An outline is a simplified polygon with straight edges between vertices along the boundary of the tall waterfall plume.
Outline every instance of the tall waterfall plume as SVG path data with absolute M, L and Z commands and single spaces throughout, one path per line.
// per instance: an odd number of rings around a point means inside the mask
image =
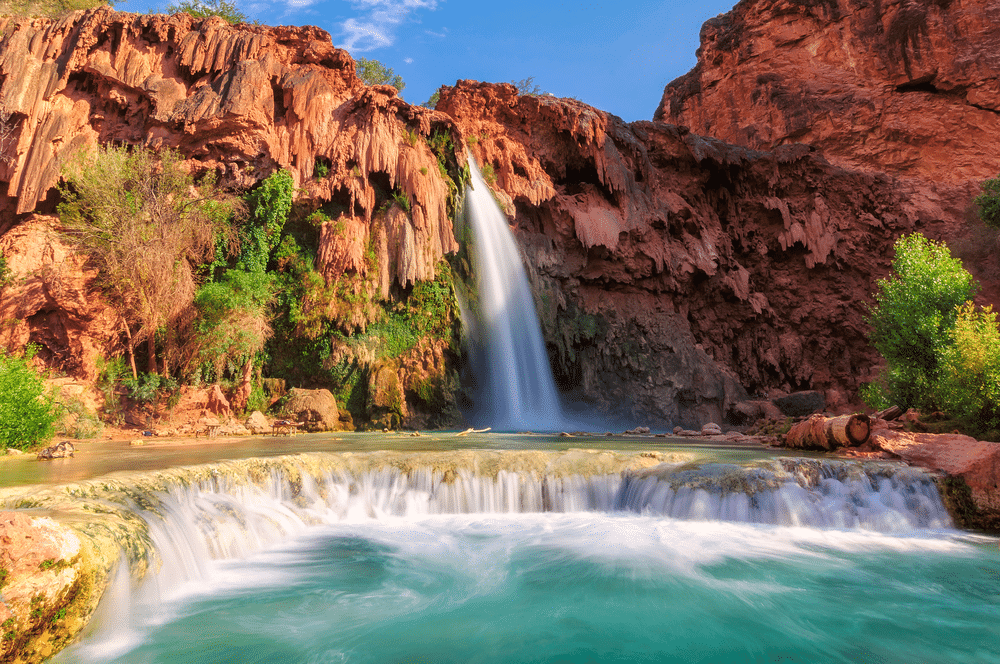
M 521 256 L 505 215 L 495 201 L 473 158 L 468 157 L 472 181 L 466 192 L 465 215 L 472 238 L 471 256 L 475 275 L 475 293 L 463 309 L 464 322 L 476 340 L 471 360 L 476 386 L 475 404 L 468 417 L 479 426 L 489 426 L 496 430 L 531 430 L 554 431 L 564 427 L 566 422 L 546 351 L 534 302 Z

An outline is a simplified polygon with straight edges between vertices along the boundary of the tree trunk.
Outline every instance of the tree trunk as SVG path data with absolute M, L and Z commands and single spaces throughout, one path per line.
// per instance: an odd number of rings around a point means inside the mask
M 148 362 L 148 368 L 149 372 L 154 374 L 158 373 L 156 361 L 155 340 L 155 334 L 150 334 L 147 338 Z
M 124 318 L 122 318 L 122 323 L 126 333 L 127 339 L 127 350 L 133 377 L 133 379 L 137 379 L 137 372 L 134 353 L 134 342 L 128 325 Z
M 863 414 L 846 415 L 830 418 L 817 414 L 793 426 L 785 436 L 785 447 L 832 450 L 844 446 L 858 446 L 867 441 L 870 435 L 871 423 L 869 417 Z

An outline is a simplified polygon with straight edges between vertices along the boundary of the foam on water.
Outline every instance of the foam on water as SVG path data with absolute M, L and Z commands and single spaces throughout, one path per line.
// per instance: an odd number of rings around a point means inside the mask
M 500 470 L 492 477 L 461 470 L 449 476 L 428 466 L 401 470 L 389 467 L 353 475 L 342 471 L 284 473 L 277 467 L 253 484 L 219 473 L 201 482 L 172 485 L 140 500 L 148 509 L 133 508 L 146 520 L 159 570 L 129 593 L 127 573 L 116 580 L 91 639 L 65 655 L 69 660 L 108 661 L 142 643 L 144 633 L 183 619 L 193 602 L 252 594 L 258 589 L 295 587 L 309 568 L 314 551 L 342 541 L 362 542 L 362 556 L 404 563 L 405 571 L 393 570 L 415 586 L 397 586 L 387 579 L 369 599 L 393 616 L 503 592 L 513 570 L 537 558 L 547 568 L 579 564 L 614 575 L 626 570 L 632 579 L 691 578 L 706 587 L 726 588 L 736 593 L 778 592 L 776 588 L 743 580 L 719 581 L 704 571 L 714 565 L 795 559 L 799 564 L 843 568 L 845 557 L 880 551 L 897 556 L 919 552 L 961 557 L 975 550 L 946 529 L 950 523 L 929 475 L 897 465 L 780 459 L 744 467 L 729 464 L 665 465 L 613 475 L 546 475 Z M 418 589 L 437 585 L 443 577 L 451 588 L 430 598 Z

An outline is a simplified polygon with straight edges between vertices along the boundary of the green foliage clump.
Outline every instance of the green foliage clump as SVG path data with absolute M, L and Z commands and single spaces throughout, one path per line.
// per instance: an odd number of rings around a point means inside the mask
M 975 198 L 973 202 L 977 209 L 980 219 L 988 226 L 995 228 L 1000 228 L 1000 175 L 996 178 L 987 180 L 981 184 L 981 193 Z
M 481 168 L 481 174 L 485 182 L 492 187 L 496 186 L 497 182 L 497 177 L 493 166 L 489 163 L 484 163 Z
M 892 405 L 890 395 L 884 385 L 877 381 L 861 385 L 858 395 L 862 402 L 875 411 L 880 411 L 890 407 Z
M 141 373 L 136 377 L 128 376 L 122 379 L 121 384 L 125 389 L 127 397 L 138 404 L 151 404 L 156 402 L 164 392 L 176 390 L 178 385 L 175 379 L 151 373 Z
M 434 92 L 427 101 L 423 102 L 421 106 L 432 109 L 435 109 L 437 105 L 440 100 L 440 89 Z
M 0 290 L 1 290 L 13 281 L 13 276 L 11 271 L 7 264 L 6 258 L 1 251 L 0 254 Z
M 207 18 L 216 15 L 231 24 L 247 23 L 248 19 L 247 15 L 240 10 L 236 3 L 229 0 L 181 0 L 176 4 L 169 4 L 166 9 L 168 14 L 186 13 L 195 18 Z
M 238 263 L 240 269 L 253 272 L 265 272 L 272 251 L 280 241 L 283 229 L 292 207 L 294 192 L 294 185 L 291 174 L 284 169 L 272 174 L 248 195 L 247 200 L 250 215 L 250 219 L 241 232 L 241 253 Z
M 951 257 L 948 247 L 916 234 L 900 237 L 895 246 L 896 255 L 893 261 L 894 276 L 879 281 L 874 306 L 870 308 L 868 320 L 872 329 L 869 339 L 887 361 L 887 387 L 894 401 L 902 407 L 934 409 L 940 355 L 945 348 L 953 343 L 950 332 L 955 325 L 957 307 L 973 297 L 979 286 L 957 259 Z
M 269 321 L 269 308 L 274 299 L 275 277 L 271 272 L 230 269 L 218 281 L 205 284 L 199 290 L 195 299 L 195 305 L 199 313 L 197 323 L 198 362 L 211 366 L 215 376 L 219 379 L 228 368 L 238 366 L 261 350 L 273 331 Z
M 59 17 L 69 12 L 107 5 L 112 5 L 116 3 L 103 0 L 6 0 L 0 3 L 0 15 L 31 17 Z
M 25 450 L 52 437 L 55 431 L 56 414 L 52 398 L 46 392 L 42 378 L 28 365 L 33 353 L 30 348 L 24 356 L 15 356 L 0 349 L 0 447 Z
M 370 86 L 387 84 L 395 87 L 399 93 L 405 88 L 405 84 L 401 76 L 395 73 L 392 68 L 387 67 L 379 61 L 373 59 L 359 58 L 356 62 L 356 70 L 358 75 L 366 85 Z
M 938 402 L 943 410 L 973 430 L 979 432 L 1000 428 L 1000 331 L 997 324 L 997 315 L 990 307 L 978 309 L 969 301 L 958 308 L 954 326 L 949 332 L 950 343 L 941 349 L 939 357 L 939 379 L 937 389 Z

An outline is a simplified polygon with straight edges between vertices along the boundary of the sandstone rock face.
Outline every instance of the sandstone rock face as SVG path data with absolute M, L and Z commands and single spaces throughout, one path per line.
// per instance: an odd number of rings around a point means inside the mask
M 327 389 L 310 390 L 298 388 L 294 388 L 289 392 L 290 397 L 284 408 L 285 412 L 289 413 L 299 422 L 305 423 L 308 430 L 313 431 L 328 431 L 336 429 L 339 421 L 338 406 L 332 393 Z
M 0 515 L 0 573 L 3 578 L 0 605 L 0 621 L 4 624 L 3 637 L 0 641 L 0 659 L 7 661 L 41 661 L 65 645 L 65 632 L 69 627 L 71 636 L 81 625 L 68 626 L 66 607 L 80 596 L 80 585 L 86 582 L 77 565 L 81 550 L 81 541 L 73 531 L 47 517 L 33 518 L 22 513 L 3 511 Z M 74 615 L 71 622 L 77 622 Z
M 967 486 L 972 505 L 950 505 L 950 510 L 959 522 L 959 527 L 1000 529 L 1000 489 L 997 482 L 1000 477 L 1000 443 L 978 441 L 971 437 L 958 434 L 943 434 L 915 433 L 881 428 L 873 431 L 872 442 L 875 447 L 889 452 L 910 463 L 933 470 L 937 470 L 959 479 Z M 946 491 L 946 497 L 955 500 L 955 496 Z
M 60 163 L 77 151 L 112 142 L 176 149 L 195 173 L 217 172 L 221 186 L 239 190 L 248 188 L 278 168 L 287 169 L 307 200 L 340 208 L 349 236 L 340 239 L 334 219 L 320 246 L 320 271 L 332 282 L 345 270 L 364 271 L 357 259 L 357 247 L 371 244 L 377 252 L 379 291 L 386 298 L 392 284 L 406 285 L 433 277 L 440 258 L 458 248 L 447 210 L 449 187 L 425 138 L 436 132 L 451 132 L 448 117 L 401 101 L 390 86 L 366 87 L 358 78 L 348 52 L 334 48 L 328 34 L 316 28 L 233 26 L 218 18 L 128 14 L 100 8 L 55 19 L 0 19 L 0 112 L 9 114 L 10 138 L 0 144 L 0 200 L 0 244 L 15 274 L 27 277 L 26 283 L 4 289 L 0 318 L 20 322 L 2 331 L 6 342 L 38 341 L 57 367 L 78 376 L 92 373 L 95 353 L 112 354 L 119 325 L 86 287 L 91 277 L 40 221 L 25 223 L 24 213 L 52 208 Z M 408 214 L 379 212 L 394 196 L 408 201 Z M 316 175 L 319 164 L 327 175 Z
M 934 222 L 921 201 L 907 200 L 889 178 L 834 166 L 806 145 L 787 145 L 765 152 L 736 147 L 661 123 L 628 123 L 575 101 L 517 95 L 513 86 L 462 82 L 443 91 L 438 109 L 450 114 L 461 128 L 478 163 L 489 163 L 497 175 L 497 188 L 513 201 L 513 226 L 541 301 L 540 314 L 559 381 L 580 387 L 581 396 L 624 415 L 638 414 L 696 429 L 705 421 L 722 421 L 749 392 L 835 388 L 849 394 L 873 375 L 877 357 L 866 341 L 863 304 L 877 278 L 886 275 L 894 236 Z
M 0 251 L 10 271 L 9 281 L 0 288 L 0 347 L 18 348 L 33 342 L 39 346 L 39 359 L 68 373 L 90 380 L 96 377 L 95 358 L 116 346 L 120 319 L 113 309 L 94 293 L 95 271 L 85 269 L 83 258 L 77 255 L 59 238 L 57 218 L 41 215 L 29 215 L 23 222 L 0 237 Z
M 809 144 L 838 166 L 888 174 L 919 215 L 925 235 L 947 240 L 984 286 L 980 303 L 1000 303 L 1000 273 L 994 259 L 998 237 L 969 216 L 970 205 L 982 181 L 1000 172 L 1000 7 L 989 0 L 962 2 L 919 0 L 788 2 L 781 0 L 754 0 L 740 3 L 730 12 L 704 23 L 696 67 L 667 86 L 654 118 L 738 145 L 762 151 L 793 143 Z
M 863 0 L 825 0 L 821 2 L 789 2 L 785 0 L 752 0 L 739 3 L 733 10 L 703 24 L 696 68 L 667 86 L 654 119 L 688 126 L 692 131 L 751 148 L 767 150 L 796 141 L 818 147 L 833 163 L 891 173 L 964 191 L 1000 170 L 1000 6 L 990 0 L 886 0 L 874 3 Z M 957 197 L 945 203 L 963 203 Z

